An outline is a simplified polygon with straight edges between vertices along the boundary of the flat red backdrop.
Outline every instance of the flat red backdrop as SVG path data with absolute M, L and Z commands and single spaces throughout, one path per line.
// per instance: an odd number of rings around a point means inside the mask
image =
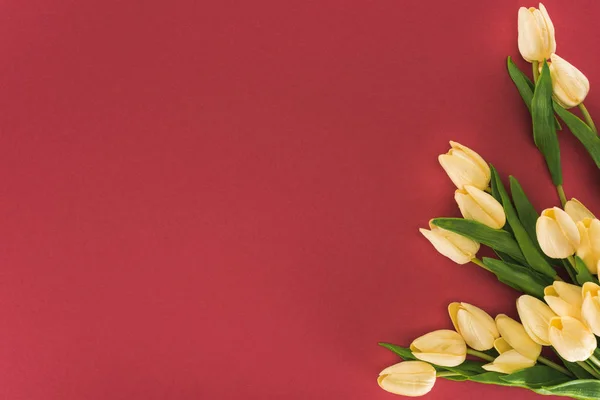
M 398 359 L 376 343 L 384 340 L 406 345 L 417 335 L 450 325 L 445 306 L 453 300 L 475 303 L 492 313 L 515 314 L 515 293 L 475 266 L 458 266 L 437 254 L 418 231 L 431 217 L 457 215 L 452 185 L 436 161 L 452 139 L 473 147 L 504 175 L 515 174 L 539 209 L 558 203 L 541 158 L 533 145 L 528 114 L 505 70 L 506 55 L 517 57 L 516 17 L 519 1 L 299 1 L 3 0 L 0 5 L 0 398 L 12 400 L 294 399 L 393 399 L 376 385 L 377 372 Z M 549 0 L 546 4 L 557 28 L 558 53 L 582 69 L 593 83 L 587 106 L 600 120 L 598 3 Z M 598 170 L 570 133 L 560 133 L 566 192 L 600 211 Z M 440 380 L 428 399 L 536 397 L 522 390 Z

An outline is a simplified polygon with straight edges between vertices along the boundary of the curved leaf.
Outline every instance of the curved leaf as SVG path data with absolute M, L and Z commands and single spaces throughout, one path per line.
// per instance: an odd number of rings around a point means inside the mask
M 566 396 L 578 399 L 600 399 L 600 380 L 575 380 L 557 385 L 540 388 L 534 390 L 538 393 L 546 395 Z

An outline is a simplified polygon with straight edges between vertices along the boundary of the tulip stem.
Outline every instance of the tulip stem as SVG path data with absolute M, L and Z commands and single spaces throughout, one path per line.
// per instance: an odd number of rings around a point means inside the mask
M 600 379 L 600 375 L 593 370 L 595 369 L 592 368 L 584 362 L 580 362 L 582 361 L 576 363 L 584 369 L 591 375 L 595 377 L 596 379 Z
M 437 372 L 436 376 L 439 377 L 446 377 L 459 376 L 460 374 L 448 371 L 444 371 L 446 372 Z
M 556 187 L 558 195 L 560 199 L 563 209 L 566 203 L 567 202 L 565 193 L 563 188 L 562 185 L 557 185 Z
M 587 124 L 592 130 L 593 132 L 597 134 L 598 132 L 596 127 L 588 111 L 583 102 L 579 104 L 579 108 L 581 111 Z
M 591 355 L 589 359 L 592 363 L 599 367 L 600 367 L 600 360 L 593 355 Z
M 567 369 L 548 359 L 542 356 L 538 356 L 538 361 L 562 373 L 569 376 L 573 376 L 572 375 Z
M 475 257 L 470 261 L 473 263 L 477 265 L 490 272 L 492 272 L 481 260 Z
M 489 362 L 493 362 L 494 361 L 494 357 L 488 355 L 482 352 L 467 348 L 467 354 L 474 356 L 487 361 Z
M 533 61 L 532 64 L 533 77 L 534 83 L 536 83 L 539 77 L 539 62 L 537 61 Z

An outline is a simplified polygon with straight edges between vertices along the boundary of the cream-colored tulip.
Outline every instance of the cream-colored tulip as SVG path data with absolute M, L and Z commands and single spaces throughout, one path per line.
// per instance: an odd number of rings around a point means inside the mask
M 536 235 L 541 248 L 548 257 L 558 259 L 566 258 L 574 254 L 580 243 L 580 236 L 576 225 L 572 218 L 564 211 L 558 207 L 554 207 L 543 211 L 536 224 Z
M 480 244 L 477 242 L 458 234 L 433 225 L 431 220 L 429 223 L 430 230 L 420 229 L 419 230 L 431 243 L 438 252 L 455 262 L 459 264 L 465 264 L 470 262 L 476 255 L 480 248 Z
M 450 141 L 451 148 L 447 154 L 440 155 L 438 159 L 441 165 L 458 189 L 463 189 L 465 185 L 470 185 L 482 190 L 486 189 L 489 185 L 491 177 L 490 168 L 483 158 L 479 154 L 467 147 L 456 142 Z
M 477 221 L 494 229 L 500 229 L 506 224 L 506 218 L 503 207 L 493 196 L 473 186 L 465 185 L 463 189 L 455 190 L 455 199 L 464 218 Z
M 498 354 L 502 354 L 513 349 L 504 338 L 500 337 L 494 341 L 494 347 L 498 353 Z
M 522 323 L 525 330 L 531 339 L 535 342 L 543 346 L 549 346 L 550 344 L 548 333 L 550 320 L 557 315 L 544 303 L 538 299 L 528 295 L 521 295 L 517 301 L 517 310 Z
M 464 340 L 461 335 L 454 331 L 450 330 L 438 330 L 424 335 L 414 340 L 410 346 L 410 350 L 417 359 L 441 366 L 450 367 L 458 366 L 465 361 L 467 348 Z
M 559 316 L 569 316 L 577 319 L 581 319 L 582 293 L 582 287 L 561 281 L 555 281 L 552 285 L 548 286 L 544 290 L 544 299 L 551 309 Z
M 406 396 L 413 397 L 422 396 L 428 393 L 433 388 L 436 378 L 436 370 L 430 364 L 420 361 L 406 361 L 391 366 L 381 371 L 377 380 L 378 383 L 381 388 L 391 393 Z
M 448 307 L 449 315 L 456 330 L 464 339 L 468 346 L 476 350 L 482 351 L 491 349 L 494 345 L 494 341 L 499 337 L 499 333 L 495 323 L 491 316 L 481 309 L 468 303 L 453 302 Z
M 521 354 L 514 349 L 505 352 L 501 354 L 491 363 L 486 364 L 481 367 L 485 370 L 509 374 L 522 369 L 531 367 L 536 364 L 536 360 L 533 360 Z
M 552 345 L 562 358 L 570 362 L 586 361 L 592 355 L 597 345 L 596 339 L 592 332 L 582 322 L 577 319 L 568 317 L 555 317 L 550 320 L 549 338 Z
M 576 106 L 583 102 L 588 93 L 590 88 L 588 79 L 584 74 L 571 64 L 557 55 L 553 53 L 550 58 L 551 62 L 549 65 L 553 91 L 553 96 L 556 101 L 565 108 L 571 108 Z
M 573 219 L 576 223 L 583 220 L 587 218 L 595 219 L 594 214 L 578 200 L 574 198 L 570 199 L 572 200 L 567 201 L 564 207 L 565 212 Z
M 518 14 L 518 44 L 519 50 L 523 58 L 529 62 L 538 61 L 542 61 L 549 58 L 556 50 L 555 32 L 553 24 L 544 6 L 540 2 L 539 9 L 520 7 Z
M 592 282 L 585 282 L 582 288 L 583 302 L 581 313 L 582 315 L 582 320 L 591 330 L 595 335 L 600 336 L 600 286 Z
M 580 237 L 580 244 L 577 248 L 576 254 L 582 259 L 589 271 L 593 274 L 597 274 L 600 267 L 600 220 L 588 218 L 585 218 L 577 223 L 577 226 Z
M 527 333 L 523 325 L 515 320 L 503 314 L 499 314 L 495 319 L 497 327 L 502 339 L 512 348 L 529 359 L 536 360 L 541 353 L 542 347 L 541 345 L 533 341 Z M 507 351 L 507 347 L 501 342 L 494 345 L 500 354 Z M 498 350 L 499 346 L 502 351 Z

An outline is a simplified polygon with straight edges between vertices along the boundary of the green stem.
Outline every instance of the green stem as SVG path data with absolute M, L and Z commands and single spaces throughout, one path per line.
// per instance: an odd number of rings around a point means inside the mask
M 439 377 L 447 377 L 458 376 L 461 374 L 450 372 L 437 372 L 436 376 Z
M 581 111 L 587 124 L 592 130 L 593 132 L 597 134 L 598 132 L 596 127 L 588 111 L 583 102 L 579 104 L 579 108 Z
M 493 272 L 486 266 L 485 265 L 481 260 L 475 257 L 470 261 L 473 263 L 490 272 Z
M 567 201 L 565 193 L 563 188 L 562 185 L 557 185 L 556 187 L 561 203 L 563 209 Z
M 589 360 L 594 364 L 599 367 L 600 367 L 600 360 L 593 355 L 591 356 L 590 356 Z
M 539 62 L 537 61 L 533 61 L 532 63 L 533 77 L 534 83 L 536 83 L 539 77 Z
M 582 361 L 576 363 L 584 369 L 591 375 L 595 377 L 596 379 L 600 379 L 600 375 L 593 370 L 593 368 L 592 368 L 584 362 L 580 362 Z
M 576 266 L 576 261 L 574 257 L 572 256 L 568 256 L 567 259 L 573 268 L 577 267 Z
M 467 354 L 474 356 L 487 361 L 489 362 L 493 362 L 494 361 L 494 357 L 488 355 L 482 352 L 467 348 Z
M 569 376 L 574 376 L 567 369 L 550 360 L 549 360 L 542 356 L 538 356 L 538 361 L 562 373 Z

